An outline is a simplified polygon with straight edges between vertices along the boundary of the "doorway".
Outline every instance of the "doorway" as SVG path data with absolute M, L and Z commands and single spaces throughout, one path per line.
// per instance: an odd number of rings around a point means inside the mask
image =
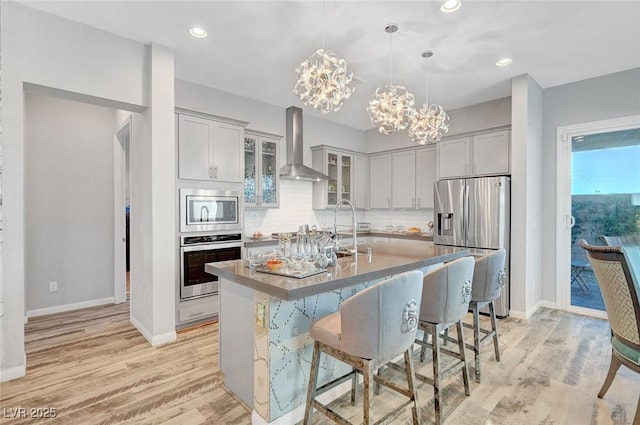
M 116 129 L 114 140 L 114 265 L 114 303 L 123 303 L 129 299 L 130 289 L 130 233 L 129 229 L 130 197 L 130 153 L 131 131 L 131 115 Z
M 595 277 L 584 252 L 576 243 L 583 238 L 590 244 L 602 245 L 599 235 L 616 236 L 640 231 L 640 170 L 637 165 L 640 161 L 640 116 L 558 128 L 558 210 L 565 213 L 560 219 L 563 225 L 559 226 L 557 298 L 562 309 L 599 317 L 606 317 L 604 303 Z

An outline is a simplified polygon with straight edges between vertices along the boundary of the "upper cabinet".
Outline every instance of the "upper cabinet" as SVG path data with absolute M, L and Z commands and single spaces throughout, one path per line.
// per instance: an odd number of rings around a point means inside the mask
M 245 207 L 274 208 L 279 207 L 279 163 L 278 146 L 282 136 L 273 135 L 246 129 L 244 139 L 244 195 Z
M 397 208 L 410 209 L 433 208 L 433 186 L 436 179 L 436 147 L 431 147 L 407 150 L 386 154 L 371 156 L 370 161 L 371 176 L 370 195 L 370 208 Z
M 510 130 L 503 130 L 494 132 L 467 137 L 446 140 L 438 143 L 437 148 L 438 175 L 440 179 L 444 179 L 475 176 L 510 174 Z
M 436 147 L 429 147 L 416 150 L 416 208 L 434 208 L 434 184 L 437 180 L 436 163 Z
M 383 155 L 370 156 L 370 193 L 369 198 L 370 208 L 391 208 L 391 194 L 392 188 L 391 184 L 392 180 L 392 154 L 385 154 Z
M 356 208 L 365 208 L 366 202 L 365 190 L 361 187 L 355 188 L 356 181 L 360 184 L 366 183 L 366 176 L 368 172 L 366 165 L 367 157 L 347 151 L 324 146 L 312 146 L 312 162 L 313 168 L 328 175 L 330 180 L 313 183 L 313 209 L 334 208 L 342 199 L 352 202 Z
M 244 158 L 244 123 L 230 120 L 226 121 L 210 119 L 205 116 L 196 116 L 178 112 L 178 175 L 180 179 L 186 179 L 231 182 L 243 182 Z

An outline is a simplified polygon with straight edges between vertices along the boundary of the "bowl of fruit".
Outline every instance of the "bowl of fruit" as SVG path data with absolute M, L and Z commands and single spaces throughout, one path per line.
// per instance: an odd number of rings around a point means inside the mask
M 283 265 L 284 264 L 282 260 L 272 258 L 268 260 L 267 260 L 265 264 L 266 264 L 267 268 L 272 271 L 276 271 L 280 269 Z

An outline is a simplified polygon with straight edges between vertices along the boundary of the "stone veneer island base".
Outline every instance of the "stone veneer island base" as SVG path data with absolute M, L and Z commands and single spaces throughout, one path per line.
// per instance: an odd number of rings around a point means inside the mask
M 310 323 L 323 316 L 337 311 L 342 301 L 365 288 L 396 274 L 412 270 L 427 270 L 440 264 L 468 255 L 469 249 L 437 246 L 430 242 L 380 238 L 370 238 L 368 243 L 358 248 L 372 248 L 372 255 L 360 254 L 356 257 L 340 258 L 336 267 L 331 267 L 327 272 L 303 279 L 299 279 L 263 273 L 245 267 L 242 260 L 213 263 L 205 265 L 206 272 L 219 276 L 220 310 L 219 314 L 220 368 L 224 374 L 225 386 L 252 410 L 252 424 L 294 424 L 303 418 L 313 341 L 309 336 Z M 322 385 L 350 371 L 349 367 L 337 360 L 322 356 L 318 385 Z M 322 395 L 327 402 L 347 391 L 348 382 Z

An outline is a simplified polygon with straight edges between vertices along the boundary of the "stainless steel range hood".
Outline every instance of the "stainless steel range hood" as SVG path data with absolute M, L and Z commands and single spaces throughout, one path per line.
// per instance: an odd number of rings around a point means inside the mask
M 303 165 L 303 120 L 301 108 L 291 106 L 286 109 L 286 152 L 287 164 L 280 168 L 280 178 L 284 179 L 314 181 L 329 180 L 328 176 L 309 167 Z

